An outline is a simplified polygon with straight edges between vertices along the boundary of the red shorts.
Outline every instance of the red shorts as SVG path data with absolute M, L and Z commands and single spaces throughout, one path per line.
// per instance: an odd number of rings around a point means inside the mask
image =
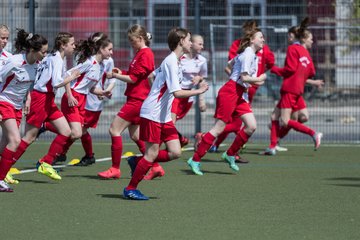
M 19 127 L 21 122 L 22 116 L 22 109 L 15 109 L 13 105 L 10 103 L 4 101 L 0 101 L 0 113 L 2 117 L 3 120 L 11 119 L 15 119 L 17 123 L 18 127 Z
M 279 102 L 276 106 L 280 109 L 291 108 L 293 112 L 298 111 L 302 109 L 306 108 L 306 104 L 302 96 L 290 93 L 281 93 L 281 97 Z
M 231 122 L 233 116 L 240 116 L 249 111 L 252 112 L 249 104 L 242 99 L 242 95 L 245 89 L 234 81 L 230 80 L 222 86 L 219 91 L 216 101 L 216 108 L 214 117 L 223 121 L 227 123 Z M 247 103 L 248 107 L 244 107 Z
M 140 112 L 143 101 L 143 100 L 136 99 L 132 98 L 128 98 L 126 102 L 120 110 L 117 115 L 118 116 L 123 119 L 127 121 L 132 123 L 134 125 L 139 125 L 140 123 Z
M 85 128 L 96 128 L 100 117 L 101 111 L 93 111 L 85 110 L 84 125 Z
M 31 125 L 36 126 L 34 127 L 40 128 L 43 123 L 47 121 L 50 121 L 55 120 L 63 116 L 62 112 L 60 111 L 54 101 L 56 96 L 52 93 L 44 93 L 34 90 L 31 93 L 31 100 L 30 111 L 28 115 L 26 117 L 26 122 Z
M 146 142 L 155 143 L 159 144 L 163 142 L 166 142 L 172 140 L 179 139 L 176 127 L 172 121 L 165 123 L 159 123 L 145 118 L 141 118 L 140 121 L 140 139 Z
M 235 110 L 232 116 L 233 118 L 237 118 L 243 115 L 248 113 L 252 113 L 253 112 L 251 108 L 251 105 L 243 99 L 241 99 L 239 104 L 237 105 Z
M 185 116 L 189 111 L 191 108 L 193 104 L 193 102 L 189 102 L 189 99 L 191 98 L 174 98 L 172 105 L 171 112 L 177 115 L 176 119 L 179 120 L 185 117 Z
M 85 110 L 86 99 L 86 95 L 82 94 L 79 93 L 71 89 L 73 97 L 78 100 L 78 105 L 73 107 L 69 107 L 68 102 L 68 98 L 66 93 L 64 93 L 61 102 L 61 109 L 64 115 L 68 122 L 80 122 L 82 126 L 84 124 Z

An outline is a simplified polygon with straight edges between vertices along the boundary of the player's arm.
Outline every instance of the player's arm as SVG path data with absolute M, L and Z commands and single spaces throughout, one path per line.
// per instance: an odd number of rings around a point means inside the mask
M 184 90 L 180 90 L 173 92 L 174 96 L 174 97 L 179 98 L 185 98 L 201 94 L 207 91 L 209 87 L 206 81 L 201 81 L 203 82 L 199 83 L 199 87 L 198 89 Z

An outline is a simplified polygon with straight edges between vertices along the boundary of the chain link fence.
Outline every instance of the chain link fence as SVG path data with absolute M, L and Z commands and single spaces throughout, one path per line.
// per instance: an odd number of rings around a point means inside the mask
M 11 51 L 17 28 L 32 29 L 48 38 L 51 49 L 54 37 L 60 31 L 67 31 L 73 33 L 77 39 L 84 39 L 96 31 L 104 31 L 110 36 L 114 44 L 114 58 L 116 67 L 127 68 L 133 56 L 133 52 L 127 40 L 127 28 L 136 22 L 143 25 L 153 34 L 152 47 L 155 54 L 155 62 L 157 66 L 169 52 L 166 39 L 168 31 L 174 26 L 187 27 L 191 32 L 203 35 L 205 40 L 205 48 L 203 55 L 208 59 L 209 79 L 212 88 L 205 94 L 209 109 L 201 115 L 202 130 L 206 131 L 212 126 L 215 100 L 218 89 L 228 80 L 224 72 L 227 59 L 227 52 L 233 40 L 241 36 L 241 25 L 247 20 L 254 19 L 263 30 L 267 43 L 276 56 L 276 65 L 283 66 L 287 45 L 287 28 L 298 24 L 307 15 L 311 20 L 311 30 L 314 36 L 314 43 L 311 52 L 317 72 L 315 79 L 325 79 L 325 87 L 319 90 L 306 86 L 305 97 L 310 114 L 309 126 L 323 132 L 325 136 L 324 141 L 328 143 L 357 143 L 360 139 L 360 76 L 360 5 L 359 0 L 244 0 L 227 0 L 223 1 L 209 0 L 80 0 L 35 0 L 35 17 L 33 22 L 30 18 L 29 0 L 0 0 L 1 7 L 0 23 L 8 25 L 11 31 L 11 37 L 7 49 Z M 258 121 L 258 128 L 251 140 L 266 142 L 269 137 L 268 125 L 271 112 L 279 98 L 281 79 L 272 74 L 268 74 L 268 81 L 258 91 L 253 103 L 253 109 Z M 113 118 L 125 101 L 124 93 L 125 84 L 118 82 L 114 92 L 114 96 L 111 101 L 107 101 L 97 129 L 91 130 L 91 133 L 97 141 L 109 141 L 108 129 Z M 194 135 L 195 111 L 191 110 L 186 118 L 178 122 L 177 126 L 182 133 L 188 136 Z M 290 133 L 286 140 L 290 142 L 306 142 L 310 139 L 300 134 Z M 48 139 L 53 138 L 48 132 L 44 137 Z M 123 137 L 128 138 L 127 132 Z M 61 92 L 57 98 L 59 102 Z

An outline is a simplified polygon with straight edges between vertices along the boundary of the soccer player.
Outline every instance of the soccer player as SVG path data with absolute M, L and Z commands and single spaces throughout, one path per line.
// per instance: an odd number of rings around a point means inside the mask
M 8 58 L 12 56 L 11 52 L 6 51 L 5 48 L 8 42 L 9 38 L 9 30 L 7 26 L 3 24 L 0 24 L 0 70 L 4 65 Z M 15 184 L 19 183 L 19 181 L 13 178 L 12 173 L 8 172 L 4 180 L 8 183 L 11 184 Z M 0 143 L 0 157 L 2 152 L 7 144 L 7 140 L 5 134 L 2 134 L 1 140 Z M 1 115 L 0 118 L 1 120 Z
M 14 160 L 17 161 L 31 144 L 36 140 L 39 130 L 44 122 L 50 122 L 55 128 L 58 134 L 50 147 L 50 151 L 55 152 L 59 152 L 70 136 L 71 131 L 68 123 L 63 114 L 58 108 L 55 103 L 55 95 L 57 89 L 65 85 L 79 76 L 79 70 L 74 70 L 69 76 L 64 76 L 65 72 L 65 57 L 72 57 L 75 47 L 74 37 L 71 33 L 61 32 L 57 34 L 54 43 L 54 47 L 51 53 L 47 55 L 39 65 L 37 71 L 36 77 L 33 89 L 30 94 L 31 100 L 30 110 L 26 118 L 25 133 L 14 156 Z M 51 166 L 44 163 L 38 170 L 51 175 L 57 175 L 56 171 Z
M 257 77 L 264 73 L 268 70 L 274 65 L 275 61 L 274 55 L 268 45 L 264 44 L 263 48 L 256 53 L 258 59 L 258 64 Z M 232 132 L 236 133 L 240 128 L 242 124 L 242 120 L 238 117 L 234 117 L 231 122 L 227 124 L 223 132 L 217 137 L 215 142 L 209 150 L 209 152 L 218 152 L 218 149 L 221 143 L 225 140 L 228 135 Z M 228 57 L 229 61 L 235 58 L 237 54 L 236 51 L 239 47 L 241 43 L 241 39 L 236 39 L 232 44 L 229 50 Z M 256 21 L 248 21 L 243 24 L 243 33 L 245 34 L 252 29 L 257 26 Z M 257 85 L 252 85 L 248 90 L 249 103 L 251 104 L 255 95 L 257 90 L 260 87 Z M 243 163 L 248 163 L 248 160 L 242 158 L 236 153 L 236 162 Z M 227 68 L 226 71 L 229 76 L 232 70 Z M 198 140 L 200 135 L 197 135 Z
M 144 142 L 139 139 L 140 109 L 150 90 L 150 84 L 148 78 L 149 74 L 154 70 L 154 55 L 150 47 L 151 34 L 147 32 L 143 26 L 136 24 L 129 28 L 128 33 L 128 39 L 135 52 L 135 56 L 131 62 L 128 70 L 123 70 L 115 69 L 109 76 L 127 83 L 127 87 L 124 94 L 127 96 L 127 101 L 112 121 L 109 131 L 112 143 L 111 145 L 112 165 L 108 170 L 98 173 L 99 177 L 107 179 L 114 178 L 116 179 L 121 177 L 120 165 L 123 147 L 122 138 L 122 134 L 125 129 L 128 128 L 131 139 L 136 143 L 139 148 L 140 152 L 144 154 L 145 148 Z
M 257 60 L 256 53 L 262 49 L 265 41 L 262 33 L 260 29 L 254 27 L 246 33 L 241 41 L 241 44 L 238 50 L 238 54 L 234 61 L 229 81 L 223 85 L 219 91 L 217 98 L 216 110 L 215 114 L 216 122 L 209 132 L 205 133 L 197 149 L 192 157 L 187 162 L 192 171 L 197 175 L 204 175 L 200 168 L 200 163 L 201 159 L 209 149 L 216 137 L 222 133 L 227 123 L 231 121 L 234 116 L 240 117 L 245 126 L 238 130 L 235 140 L 227 151 L 223 153 L 222 157 L 234 171 L 239 171 L 239 167 L 235 162 L 235 156 L 239 149 L 245 144 L 256 129 L 256 120 L 249 103 L 248 90 L 252 84 L 263 84 L 266 78 L 266 73 L 257 77 L 257 69 L 258 65 Z
M 152 85 L 151 91 L 141 107 L 140 119 L 140 138 L 146 142 L 146 150 L 144 156 L 136 163 L 134 158 L 128 160 L 133 172 L 129 185 L 124 189 L 123 194 L 125 198 L 136 200 L 148 200 L 149 198 L 136 189 L 139 183 L 147 172 L 152 167 L 154 162 L 166 162 L 180 157 L 181 153 L 181 148 L 176 128 L 171 118 L 171 109 L 174 97 L 181 98 L 185 98 L 203 93 L 208 89 L 208 84 L 204 81 L 199 84 L 199 89 L 181 90 L 181 82 L 183 78 L 180 66 L 180 59 L 184 53 L 189 53 L 191 47 L 190 34 L 187 29 L 179 28 L 172 28 L 168 35 L 168 46 L 172 52 L 165 58 L 157 70 L 155 79 Z M 163 141 L 166 146 L 166 150 L 160 150 L 159 147 Z
M 191 37 L 192 44 L 191 51 L 185 54 L 180 58 L 180 62 L 181 68 L 183 72 L 183 79 L 181 83 L 181 88 L 185 90 L 189 90 L 193 88 L 200 82 L 204 80 L 208 75 L 207 66 L 207 62 L 206 58 L 201 55 L 201 51 L 203 50 L 204 46 L 204 41 L 201 35 L 194 34 Z M 171 114 L 173 122 L 176 123 L 177 120 L 184 118 L 191 108 L 193 104 L 194 98 L 190 97 L 191 98 L 175 98 L 172 105 Z M 163 170 L 161 166 L 159 168 L 159 164 L 155 162 L 153 166 L 148 173 L 144 178 L 144 180 L 151 180 L 154 178 L 163 176 L 165 172 Z M 205 100 L 203 94 L 199 94 L 199 99 L 198 106 L 203 113 L 206 109 L 206 105 Z M 181 147 L 185 146 L 188 142 L 187 138 L 183 136 L 178 132 Z
M 17 37 L 15 41 L 16 54 L 10 57 L 5 63 L 0 70 L 0 111 L 1 119 L 0 123 L 2 130 L 2 134 L 6 136 L 6 145 L 1 154 L 0 169 L 0 192 L 11 192 L 13 191 L 7 184 L 4 179 L 11 167 L 16 161 L 16 151 L 20 144 L 21 140 L 19 128 L 23 112 L 26 116 L 28 114 L 31 100 L 29 91 L 35 80 L 36 72 L 39 63 L 46 55 L 48 47 L 48 40 L 41 35 L 29 33 L 22 29 L 19 29 L 17 33 Z
M 312 47 L 313 41 L 312 33 L 307 28 L 309 19 L 305 18 L 301 23 L 300 27 L 297 27 L 295 37 L 301 42 L 295 42 L 288 47 L 285 62 L 285 66 L 282 68 L 275 66 L 270 71 L 284 78 L 282 86 L 280 90 L 281 98 L 274 111 L 272 116 L 270 140 L 270 145 L 265 151 L 264 155 L 275 155 L 276 151 L 275 146 L 279 138 L 279 133 L 281 128 L 288 128 L 287 132 L 290 128 L 308 135 L 314 140 L 314 149 L 317 150 L 320 146 L 323 134 L 321 132 L 317 132 L 298 121 L 291 119 L 291 113 L 300 110 L 308 116 L 305 102 L 302 96 L 304 92 L 304 87 L 306 83 L 314 86 L 321 87 L 323 84 L 323 80 L 314 80 L 310 79 L 315 75 L 315 70 L 313 62 L 308 50 Z
M 83 134 L 81 138 L 82 145 L 85 152 L 85 156 L 81 159 L 89 159 L 91 162 L 95 162 L 95 159 L 93 151 L 92 138 L 88 130 L 90 128 L 96 128 L 100 117 L 100 115 L 103 109 L 104 97 L 95 95 L 96 94 L 89 93 L 86 99 L 85 112 L 85 116 L 83 130 Z M 114 60 L 110 57 L 111 58 L 103 60 L 105 68 L 101 81 L 99 81 L 96 87 L 102 89 L 107 92 L 111 92 L 115 86 L 115 78 L 107 78 L 107 74 L 113 70 L 114 66 Z M 82 160 L 80 164 L 86 163 L 86 161 Z M 107 97 L 111 98 L 112 94 Z
M 48 165 L 52 165 L 54 158 L 60 154 L 65 154 L 74 141 L 83 135 L 83 128 L 85 113 L 86 96 L 91 92 L 99 96 L 110 96 L 111 92 L 106 91 L 100 88 L 96 88 L 98 81 L 100 81 L 104 71 L 104 67 L 103 60 L 111 58 L 113 45 L 107 35 L 101 32 L 96 32 L 86 40 L 83 40 L 78 43 L 75 49 L 75 55 L 78 60 L 78 65 L 68 71 L 68 74 L 78 70 L 81 75 L 69 84 L 65 84 L 66 92 L 63 96 L 61 102 L 61 109 L 70 126 L 71 132 L 70 137 L 60 144 L 55 142 L 59 135 L 53 141 L 52 145 L 57 145 L 56 151 L 51 147 L 46 155 L 39 160 L 38 165 L 39 172 L 55 180 L 60 180 L 62 177 L 55 172 L 50 173 L 41 169 L 46 169 Z M 83 159 L 76 165 L 85 166 L 94 163 Z

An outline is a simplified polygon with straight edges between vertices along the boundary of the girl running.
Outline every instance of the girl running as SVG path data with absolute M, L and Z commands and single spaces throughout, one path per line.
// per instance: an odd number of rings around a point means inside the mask
M 122 134 L 127 127 L 131 138 L 137 145 L 141 153 L 144 153 L 145 149 L 145 143 L 139 139 L 140 109 L 150 90 L 150 86 L 148 78 L 149 74 L 154 70 L 154 56 L 150 47 L 151 34 L 147 33 L 143 26 L 136 24 L 129 28 L 128 33 L 128 38 L 131 45 L 135 52 L 134 58 L 131 62 L 128 71 L 116 69 L 111 73 L 110 72 L 109 77 L 113 77 L 127 83 L 127 87 L 124 94 L 127 96 L 127 101 L 112 121 L 109 131 L 112 143 L 111 145 L 112 165 L 108 170 L 98 173 L 99 177 L 106 179 L 114 178 L 117 179 L 121 177 L 120 165 L 123 147 L 122 138 Z
M 139 183 L 147 172 L 152 167 L 154 162 L 166 162 L 180 157 L 181 153 L 181 148 L 176 128 L 171 118 L 171 109 L 174 97 L 181 98 L 185 98 L 203 93 L 208 89 L 208 84 L 204 81 L 199 84 L 199 89 L 185 90 L 181 90 L 181 82 L 183 78 L 180 66 L 180 59 L 184 53 L 189 53 L 191 47 L 190 34 L 186 29 L 180 28 L 173 28 L 168 35 L 168 43 L 169 47 L 172 52 L 167 56 L 156 71 L 156 76 L 149 94 L 145 100 L 141 108 L 140 136 L 142 140 L 146 142 L 146 150 L 144 156 L 136 163 L 134 158 L 129 159 L 129 165 L 131 166 L 133 174 L 129 185 L 124 189 L 123 194 L 125 198 L 136 200 L 148 200 L 149 198 L 136 189 Z M 159 147 L 163 141 L 166 146 L 166 150 L 160 150 Z
M 235 156 L 239 149 L 245 144 L 256 129 L 256 121 L 249 103 L 248 90 L 252 84 L 263 84 L 266 78 L 265 73 L 257 77 L 257 69 L 258 65 L 257 60 L 256 53 L 263 48 L 265 41 L 261 30 L 256 27 L 247 32 L 241 41 L 241 44 L 238 50 L 238 55 L 234 60 L 234 65 L 230 76 L 230 80 L 220 89 L 218 94 L 215 114 L 216 122 L 212 129 L 204 135 L 197 149 L 192 157 L 187 162 L 192 171 L 198 175 L 204 175 L 200 168 L 200 163 L 201 159 L 209 149 L 216 137 L 222 133 L 227 123 L 229 123 L 233 117 L 240 117 L 245 126 L 238 130 L 236 138 L 228 150 L 223 153 L 222 157 L 234 171 L 239 171 L 239 167 L 235 164 Z
M 48 47 L 48 41 L 43 36 L 36 34 L 28 33 L 19 28 L 15 42 L 16 54 L 12 56 L 6 61 L 4 66 L 0 69 L 0 111 L 1 119 L 0 124 L 2 129 L 2 133 L 6 138 L 6 144 L 1 154 L 0 169 L 0 192 L 11 192 L 13 191 L 7 184 L 4 179 L 13 164 L 15 164 L 17 158 L 16 153 L 21 141 L 19 126 L 22 118 L 22 113 L 28 115 L 31 99 L 29 91 L 35 80 L 36 72 L 39 63 L 46 55 Z

